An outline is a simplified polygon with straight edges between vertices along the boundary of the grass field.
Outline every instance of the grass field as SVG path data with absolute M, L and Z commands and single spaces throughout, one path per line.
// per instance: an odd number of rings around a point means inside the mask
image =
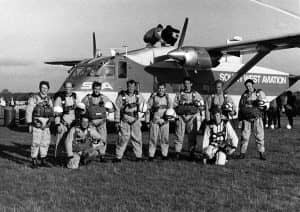
M 174 161 L 134 162 L 126 159 L 120 164 L 94 162 L 89 165 L 78 170 L 70 170 L 60 167 L 33 169 L 29 168 L 30 160 L 30 145 L 31 137 L 28 133 L 0 127 L 0 171 L 1 175 L 0 192 L 0 211 L 300 211 L 300 120 L 296 120 L 295 130 L 288 131 L 284 128 L 272 131 L 266 129 L 266 139 L 267 161 L 260 161 L 256 152 L 255 145 L 252 137 L 246 160 L 230 160 L 228 165 L 221 167 L 210 165 L 203 165 L 198 162 L 191 162 L 186 160 Z M 109 135 L 112 144 L 117 135 Z M 126 153 L 129 159 L 133 156 L 130 151 Z M 148 136 L 145 131 L 144 140 L 146 144 Z M 113 147 L 108 151 L 113 154 Z M 283 120 L 283 127 L 287 120 Z M 50 151 L 50 157 L 54 152 Z

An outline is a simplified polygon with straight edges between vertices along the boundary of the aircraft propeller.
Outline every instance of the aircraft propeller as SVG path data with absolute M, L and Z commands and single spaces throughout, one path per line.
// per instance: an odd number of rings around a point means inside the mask
M 183 64 L 184 62 L 184 57 L 182 57 L 182 53 L 181 52 L 183 51 L 182 48 L 185 37 L 188 24 L 188 18 L 185 18 L 185 20 L 181 33 L 178 43 L 177 48 L 169 52 L 165 55 L 164 55 L 154 58 L 154 62 L 159 62 L 164 61 L 168 59 L 175 59 L 179 64 Z

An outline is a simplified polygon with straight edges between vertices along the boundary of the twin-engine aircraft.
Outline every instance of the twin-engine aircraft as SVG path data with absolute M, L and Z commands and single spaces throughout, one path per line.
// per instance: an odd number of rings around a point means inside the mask
M 250 78 L 256 83 L 255 87 L 263 89 L 267 96 L 267 100 L 270 101 L 275 98 L 287 89 L 299 79 L 299 76 L 294 76 L 287 73 L 272 69 L 254 66 L 264 57 L 272 51 L 291 48 L 300 47 L 300 34 L 290 35 L 275 38 L 231 44 L 213 47 L 183 46 L 185 36 L 188 24 L 188 18 L 186 18 L 180 36 L 177 47 L 147 47 L 135 50 L 123 52 L 112 56 L 101 57 L 96 57 L 96 44 L 95 35 L 93 32 L 93 58 L 81 60 L 59 61 L 45 62 L 46 64 L 72 66 L 68 73 L 70 73 L 66 80 L 73 82 L 74 90 L 80 99 L 91 92 L 93 81 L 97 81 L 102 82 L 102 91 L 114 102 L 119 91 L 126 88 L 126 80 L 133 79 L 139 82 L 139 92 L 147 99 L 156 87 L 157 83 L 162 81 L 167 83 L 167 91 L 173 95 L 181 89 L 181 83 L 184 77 L 188 76 L 192 78 L 194 89 L 204 96 L 213 92 L 213 87 L 214 81 L 218 79 L 222 80 L 225 84 L 224 88 L 229 95 L 231 95 L 237 106 L 241 95 L 244 90 L 244 82 Z M 229 58 L 255 53 L 254 56 L 245 64 L 225 61 Z

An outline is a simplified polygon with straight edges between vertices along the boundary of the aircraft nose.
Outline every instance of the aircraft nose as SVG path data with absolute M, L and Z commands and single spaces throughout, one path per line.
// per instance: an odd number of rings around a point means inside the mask
M 168 55 L 170 58 L 183 62 L 185 61 L 186 55 L 185 51 L 181 50 L 174 50 L 170 52 L 169 51 Z

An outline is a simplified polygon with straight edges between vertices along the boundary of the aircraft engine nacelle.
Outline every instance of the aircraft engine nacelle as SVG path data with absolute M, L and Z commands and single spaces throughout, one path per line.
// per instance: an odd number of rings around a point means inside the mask
M 220 57 L 214 55 L 210 55 L 205 48 L 201 48 L 197 47 L 198 48 L 192 47 L 183 47 L 180 49 L 171 51 L 168 54 L 169 57 L 176 60 L 182 65 L 187 68 L 196 69 L 208 69 L 214 67 L 216 67 L 219 63 L 219 61 Z

